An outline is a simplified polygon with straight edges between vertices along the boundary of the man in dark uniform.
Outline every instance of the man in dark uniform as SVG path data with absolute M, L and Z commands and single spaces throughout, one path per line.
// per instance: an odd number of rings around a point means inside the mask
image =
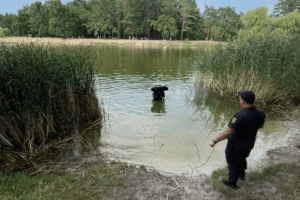
M 228 180 L 223 180 L 223 184 L 224 184 L 234 189 L 238 189 L 238 186 L 236 184 L 239 178 L 244 181 L 245 177 L 245 169 L 247 169 L 247 163 L 246 159 L 249 155 L 254 146 L 257 133 L 258 129 L 263 127 L 265 119 L 265 115 L 263 111 L 254 107 L 253 104 L 255 100 L 255 94 L 251 91 L 245 91 L 243 92 L 238 92 L 238 94 L 242 108 L 239 112 L 234 115 L 231 119 L 226 130 L 215 139 L 213 141 L 210 145 L 212 148 L 218 142 L 228 138 L 227 146 L 225 151 L 227 163 L 228 163 L 229 175 Z
M 164 91 L 169 89 L 167 88 L 169 87 L 158 85 L 156 86 L 152 88 L 151 87 L 151 91 L 153 91 L 153 99 L 156 100 L 160 100 L 164 99 L 165 95 Z

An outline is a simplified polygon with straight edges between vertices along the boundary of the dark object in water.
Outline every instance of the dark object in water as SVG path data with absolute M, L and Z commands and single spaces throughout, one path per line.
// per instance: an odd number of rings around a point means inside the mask
M 158 85 L 154 86 L 156 87 L 151 88 L 151 91 L 153 91 L 153 99 L 156 100 L 163 100 L 165 96 L 165 95 L 164 91 L 169 89 L 167 88 L 169 87 Z

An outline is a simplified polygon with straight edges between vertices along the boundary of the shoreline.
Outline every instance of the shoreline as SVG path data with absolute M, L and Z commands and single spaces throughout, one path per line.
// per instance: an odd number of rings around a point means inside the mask
M 90 176 L 88 169 L 95 168 L 99 168 L 99 162 L 103 163 L 113 170 L 117 177 L 122 179 L 122 184 L 100 194 L 102 199 L 154 199 L 152 200 L 169 198 L 194 200 L 203 199 L 228 199 L 219 190 L 214 188 L 211 178 L 211 174 L 198 173 L 194 170 L 191 174 L 178 174 L 170 173 L 168 174 L 162 173 L 157 169 L 146 166 L 136 164 L 132 164 L 120 161 L 111 161 L 104 156 L 98 153 L 93 156 L 85 156 L 79 157 L 70 162 L 61 163 L 57 164 L 59 171 L 64 171 L 74 177 L 82 184 L 86 183 L 86 177 Z M 300 155 L 300 119 L 292 121 L 285 121 L 283 127 L 276 132 L 268 135 L 259 134 L 256 144 L 248 159 L 248 169 L 245 173 L 255 172 L 259 172 L 266 167 L 278 163 L 294 163 L 299 161 Z M 240 189 L 235 192 L 229 188 L 226 188 L 227 193 L 231 193 L 231 195 L 242 195 L 246 192 L 248 187 L 252 187 L 256 190 L 262 189 L 261 186 L 254 186 L 252 182 L 246 180 L 238 183 Z M 118 167 L 123 166 L 123 168 Z
M 122 46 L 122 45 L 126 46 L 127 45 L 133 45 L 138 47 L 149 46 L 197 46 L 205 44 L 208 45 L 214 45 L 223 44 L 223 42 L 213 41 L 189 41 L 159 40 L 140 40 L 118 39 L 101 39 L 85 38 L 81 39 L 75 38 L 66 39 L 60 38 L 46 38 L 18 37 L 7 37 L 5 38 L 0 38 L 0 42 L 13 43 L 19 42 L 22 43 L 32 43 L 30 42 L 41 44 L 47 44 L 70 45 L 85 45 L 110 44 Z

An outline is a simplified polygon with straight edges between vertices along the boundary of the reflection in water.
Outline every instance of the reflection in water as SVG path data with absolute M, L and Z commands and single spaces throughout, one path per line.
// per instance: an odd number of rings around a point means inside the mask
M 165 100 L 152 100 L 152 104 L 151 111 L 153 113 L 166 113 L 165 104 Z

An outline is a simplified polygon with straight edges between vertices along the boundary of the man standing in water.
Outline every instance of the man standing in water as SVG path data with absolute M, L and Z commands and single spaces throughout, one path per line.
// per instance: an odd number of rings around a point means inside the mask
M 165 95 L 164 91 L 169 89 L 167 88 L 169 87 L 158 85 L 154 86 L 156 87 L 151 88 L 151 91 L 153 91 L 153 100 L 163 100 L 165 96 Z
M 238 92 L 239 98 L 242 109 L 233 116 L 230 121 L 226 130 L 215 139 L 213 141 L 210 145 L 213 148 L 216 143 L 228 138 L 228 140 L 225 152 L 228 165 L 229 175 L 228 180 L 223 180 L 223 184 L 224 184 L 234 189 L 238 189 L 238 186 L 236 184 L 239 178 L 244 181 L 245 177 L 245 169 L 247 169 L 247 163 L 246 159 L 249 155 L 254 146 L 257 132 L 259 128 L 263 128 L 264 123 L 265 119 L 265 115 L 263 111 L 254 107 L 253 104 L 255 100 L 255 94 L 251 91 L 246 91 L 242 92 Z

